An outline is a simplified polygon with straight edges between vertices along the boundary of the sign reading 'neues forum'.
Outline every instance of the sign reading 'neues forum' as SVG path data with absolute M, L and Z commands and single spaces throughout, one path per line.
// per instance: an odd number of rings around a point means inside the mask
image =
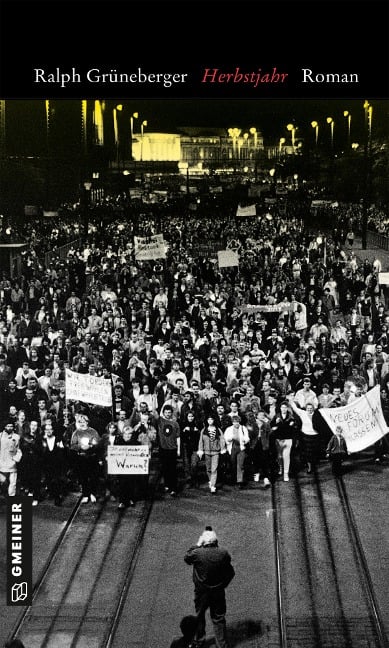
M 345 406 L 333 408 L 321 408 L 319 411 L 333 432 L 339 425 L 342 429 L 342 433 L 346 442 L 347 448 L 350 453 L 359 452 L 364 449 L 371 446 L 388 432 L 388 428 L 383 415 L 380 399 L 380 388 L 378 384 L 377 386 Z

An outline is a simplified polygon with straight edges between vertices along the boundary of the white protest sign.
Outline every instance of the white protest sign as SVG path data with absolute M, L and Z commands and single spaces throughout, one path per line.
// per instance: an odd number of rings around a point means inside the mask
M 149 465 L 150 457 L 149 448 L 147 445 L 135 446 L 127 446 L 116 445 L 107 447 L 107 466 L 108 474 L 115 475 L 147 475 L 149 472 Z
M 66 369 L 65 375 L 66 385 L 66 398 L 92 404 L 110 407 L 112 406 L 112 391 L 111 380 L 102 377 L 86 374 L 82 374 Z
M 358 452 L 372 445 L 386 434 L 388 430 L 382 411 L 380 399 L 380 387 L 378 385 L 365 394 L 345 406 L 333 408 L 322 408 L 318 410 L 334 433 L 337 426 L 341 426 L 346 443 L 347 448 L 350 453 Z
M 236 216 L 255 216 L 256 214 L 256 206 L 257 205 L 253 204 L 252 205 L 241 207 L 243 206 L 239 205 L 236 212 Z
M 379 284 L 384 285 L 389 285 L 389 272 L 379 272 Z
M 157 234 L 147 237 L 134 237 L 135 259 L 139 261 L 147 260 L 166 259 L 166 244 L 163 237 L 163 234 Z
M 281 302 L 276 304 L 267 304 L 257 305 L 243 304 L 239 307 L 242 313 L 249 313 L 264 312 L 271 313 L 287 311 L 291 308 L 291 302 Z
M 219 268 L 226 267 L 230 267 L 239 266 L 239 256 L 237 252 L 231 249 L 223 250 L 218 251 L 218 260 Z

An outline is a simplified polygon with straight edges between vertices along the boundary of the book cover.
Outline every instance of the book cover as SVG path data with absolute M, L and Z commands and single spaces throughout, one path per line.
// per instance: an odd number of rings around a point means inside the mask
M 18 277 L 30 245 L 35 251 L 31 263 L 43 276 L 52 272 L 51 266 L 85 241 L 102 246 L 106 237 L 129 247 L 137 262 L 153 262 L 157 274 L 166 257 L 166 242 L 183 263 L 181 244 L 188 258 L 231 275 L 241 272 L 242 282 L 248 282 L 253 255 L 267 242 L 265 229 L 257 236 L 249 221 L 257 217 L 270 228 L 279 217 L 295 228 L 305 225 L 319 262 L 325 266 L 337 246 L 355 252 L 360 260 L 370 253 L 372 263 L 379 255 L 384 300 L 389 271 L 387 211 L 388 199 L 389 84 L 388 3 L 375 0 L 359 2 L 338 1 L 210 2 L 39 1 L 1 0 L 0 7 L 0 252 L 2 283 L 2 323 L 7 322 L 5 276 Z M 71 567 L 60 563 L 46 575 L 73 520 L 78 500 L 73 494 L 65 496 L 62 508 L 47 499 L 33 508 L 20 491 L 10 497 L 7 481 L 0 500 L 0 534 L 1 560 L 0 643 L 16 635 L 26 642 L 25 648 L 79 646 L 86 637 L 94 637 L 90 646 L 118 646 L 125 633 L 115 625 L 123 609 L 132 566 L 118 581 L 113 606 L 103 619 L 93 584 L 83 599 L 88 613 L 76 611 L 87 567 L 72 564 L 73 583 L 55 582 Z M 166 603 L 164 622 L 137 608 L 133 644 L 158 648 L 177 632 L 179 620 Z M 129 533 L 131 550 L 137 556 L 140 536 L 150 513 L 145 504 L 135 526 L 115 528 L 113 534 Z M 75 296 L 90 292 L 96 270 L 85 260 L 82 272 L 71 277 Z M 169 216 L 174 209 L 168 242 L 148 219 L 157 212 L 161 223 Z M 110 594 L 120 568 L 115 562 L 111 574 L 103 574 L 102 584 Z M 109 547 L 93 539 L 96 559 L 107 559 Z M 280 312 L 278 301 L 258 304 L 269 317 Z M 196 222 L 190 239 L 183 240 L 184 221 Z M 150 620 L 150 644 L 139 626 Z M 220 228 L 213 227 L 212 216 L 223 211 Z M 3 405 L 1 425 L 5 428 L 9 413 Z M 81 540 L 87 542 L 87 526 L 79 530 Z M 7 351 L 5 334 L 2 330 L 1 350 Z M 221 526 L 227 509 L 217 513 Z M 33 338 L 38 347 L 42 343 L 38 332 Z M 66 614 L 59 609 L 66 596 Z M 97 398 L 97 385 L 88 385 Z M 250 311 L 242 296 L 239 304 Z M 352 205 L 346 214 L 341 206 Z

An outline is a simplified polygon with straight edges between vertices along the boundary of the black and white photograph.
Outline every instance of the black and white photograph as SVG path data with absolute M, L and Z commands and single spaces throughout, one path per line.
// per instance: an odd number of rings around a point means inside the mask
M 354 2 L 357 37 L 343 30 L 351 2 L 320 2 L 304 28 L 309 2 L 264 2 L 267 18 L 283 13 L 289 20 L 263 49 L 256 2 L 209 2 L 165 2 L 167 21 L 160 22 L 162 2 L 133 3 L 133 23 L 122 25 L 131 3 L 81 2 L 3 2 L 1 32 L 14 25 L 3 41 L 0 87 L 0 647 L 11 648 L 389 648 L 389 507 L 389 109 L 387 44 L 378 46 L 374 60 L 362 54 L 387 31 L 388 6 L 380 2 Z M 315 32 L 322 16 L 324 29 L 334 20 L 332 51 L 326 59 L 304 48 L 292 52 L 295 39 L 331 44 L 331 33 Z M 146 54 L 121 37 L 159 25 Z M 54 22 L 53 5 L 88 10 L 71 32 L 69 14 Z M 240 29 L 248 40 L 258 26 L 258 47 L 229 49 Z M 223 32 L 200 51 L 202 24 L 212 36 L 218 24 Z M 100 33 L 116 26 L 117 44 L 101 44 Z M 21 57 L 7 53 L 14 33 L 18 32 Z M 203 13 L 211 5 L 229 9 L 217 19 Z M 11 20 L 18 12 L 37 19 L 16 27 Z M 85 34 L 86 52 L 78 57 Z M 345 55 L 351 42 L 356 56 Z

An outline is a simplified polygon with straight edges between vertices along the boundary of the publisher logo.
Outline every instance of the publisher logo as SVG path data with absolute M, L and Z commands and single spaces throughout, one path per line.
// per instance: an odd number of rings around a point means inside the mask
M 26 600 L 28 596 L 28 583 L 26 582 L 22 582 L 20 583 L 16 583 L 12 586 L 11 591 L 11 600 L 15 603 L 19 601 L 26 601 Z
M 7 497 L 7 605 L 31 605 L 32 601 L 32 500 L 28 497 Z

